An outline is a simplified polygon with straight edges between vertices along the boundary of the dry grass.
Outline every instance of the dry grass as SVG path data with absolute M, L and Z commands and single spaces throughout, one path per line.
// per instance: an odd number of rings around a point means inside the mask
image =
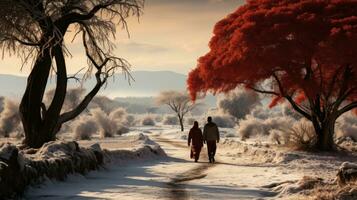
M 316 142 L 317 137 L 316 136 L 315 131 L 311 123 L 306 121 L 301 121 L 298 123 L 294 124 L 294 126 L 289 130 L 287 135 L 286 136 L 287 145 L 295 150 L 304 150 L 304 151 L 313 149 L 313 147 Z
M 331 184 L 319 185 L 316 187 L 311 191 L 311 195 L 309 199 L 314 200 L 356 200 L 357 198 L 357 182 L 356 182 L 348 184 L 342 187 L 341 187 L 336 184 Z

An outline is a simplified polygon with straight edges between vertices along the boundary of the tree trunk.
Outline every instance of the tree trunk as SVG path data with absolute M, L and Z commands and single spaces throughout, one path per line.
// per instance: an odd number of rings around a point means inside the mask
M 42 102 L 46 87 L 52 62 L 52 57 L 49 49 L 45 49 L 41 55 L 37 59 L 29 77 L 25 93 L 20 105 L 20 113 L 25 134 L 24 144 L 29 147 L 34 148 L 40 148 L 44 143 L 55 140 L 55 136 L 58 131 L 57 124 L 62 106 L 66 95 L 67 83 L 67 78 L 65 62 L 61 46 L 58 45 L 52 49 L 54 50 L 53 54 L 56 58 L 57 74 L 57 83 L 54 97 L 51 104 L 47 110 Z
M 318 123 L 321 125 L 318 125 L 314 123 L 314 126 L 317 138 L 316 142 L 315 147 L 317 150 L 326 151 L 330 151 L 335 150 L 334 134 L 335 122 L 337 120 L 333 119 L 329 119 L 331 120 L 325 120 L 325 121 Z
M 183 118 L 181 117 L 179 117 L 179 121 L 181 129 L 181 132 L 185 131 L 184 130 Z
M 39 134 L 42 123 L 42 114 L 41 110 L 42 104 L 42 100 L 44 95 L 51 66 L 51 57 L 49 49 L 44 49 L 42 53 L 37 58 L 33 68 L 28 78 L 27 83 L 26 89 L 24 95 L 20 104 L 20 114 L 25 134 L 25 138 L 24 142 L 27 146 L 36 148 L 41 146 L 44 143 L 40 142 L 48 140 L 47 136 Z

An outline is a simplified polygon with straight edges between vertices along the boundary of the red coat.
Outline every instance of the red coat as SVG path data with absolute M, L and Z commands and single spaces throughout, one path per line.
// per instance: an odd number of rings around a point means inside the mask
M 192 145 L 196 147 L 202 147 L 203 145 L 203 137 L 202 132 L 200 128 L 191 128 L 190 133 L 189 131 L 188 144 L 189 145 L 190 145 L 192 141 Z

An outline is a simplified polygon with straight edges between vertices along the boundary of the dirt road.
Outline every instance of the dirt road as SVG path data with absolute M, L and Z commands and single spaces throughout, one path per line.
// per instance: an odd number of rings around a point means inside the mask
M 26 195 L 26 199 L 122 199 L 130 200 L 135 199 L 232 199 L 262 199 L 271 197 L 276 194 L 259 187 L 273 181 L 276 177 L 276 169 L 271 167 L 245 165 L 241 165 L 231 162 L 231 160 L 218 152 L 216 164 L 211 164 L 207 162 L 207 156 L 205 147 L 202 151 L 202 156 L 200 161 L 196 163 L 189 159 L 189 150 L 185 141 L 168 139 L 163 136 L 149 136 L 158 143 L 159 143 L 168 155 L 168 158 L 154 161 L 139 161 L 123 166 L 112 166 L 106 170 L 90 173 L 86 176 L 76 176 L 70 177 L 66 182 L 50 182 L 38 188 L 33 188 L 28 191 Z

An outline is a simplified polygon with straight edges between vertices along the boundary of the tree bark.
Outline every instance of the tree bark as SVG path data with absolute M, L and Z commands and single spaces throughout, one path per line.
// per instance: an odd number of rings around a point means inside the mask
M 181 132 L 185 131 L 184 130 L 183 118 L 181 117 L 179 117 L 179 121 L 181 129 Z
M 51 66 L 51 57 L 49 49 L 44 49 L 43 51 L 37 58 L 33 68 L 28 78 L 27 83 L 26 89 L 24 95 L 20 104 L 20 115 L 22 122 L 25 134 L 25 138 L 24 142 L 27 146 L 32 147 L 40 147 L 42 144 L 39 143 L 40 140 L 45 140 L 44 136 L 40 134 L 40 129 L 42 126 L 42 117 L 41 113 L 42 101 L 45 91 Z
M 334 140 L 335 120 L 336 119 L 329 119 L 322 122 L 319 122 L 319 125 L 314 122 L 314 127 L 317 138 L 316 137 L 316 142 L 315 147 L 317 150 L 324 151 L 332 151 L 336 149 L 336 146 Z
M 20 113 L 25 134 L 24 144 L 29 147 L 34 148 L 40 148 L 44 143 L 55 140 L 55 136 L 58 131 L 56 127 L 66 94 L 67 86 L 67 78 L 66 67 L 61 46 L 58 45 L 53 48 L 53 54 L 51 54 L 49 49 L 45 49 L 43 53 L 37 58 L 33 69 L 28 79 L 26 90 L 20 105 Z M 44 109 L 44 105 L 42 102 L 46 87 L 52 62 L 52 55 L 55 57 L 57 69 L 57 83 L 54 97 L 51 104 L 47 110 Z

